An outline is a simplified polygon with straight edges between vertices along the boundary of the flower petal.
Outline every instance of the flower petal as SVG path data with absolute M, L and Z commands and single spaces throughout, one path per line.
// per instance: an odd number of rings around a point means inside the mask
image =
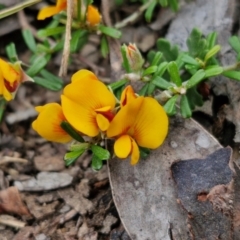
M 134 139 L 131 138 L 132 149 L 131 154 L 131 165 L 134 165 L 138 163 L 140 157 L 140 153 L 139 148 Z
M 165 139 L 168 132 L 168 118 L 162 106 L 154 99 L 150 97 L 145 97 L 140 108 L 138 113 L 135 117 L 135 121 L 130 130 L 129 131 L 133 133 L 129 134 L 134 138 L 138 145 L 144 147 L 154 149 L 158 147 L 162 144 Z
M 32 126 L 35 131 L 38 132 L 39 135 L 48 140 L 51 141 L 57 142 L 64 143 L 71 141 L 72 139 L 61 127 L 60 125 L 62 121 L 66 120 L 63 114 L 62 109 L 60 105 L 56 103 L 49 103 L 44 106 L 40 107 L 37 107 L 38 110 L 41 109 L 37 119 L 32 123 Z
M 107 88 L 102 82 L 89 80 L 89 78 L 82 78 L 81 81 L 75 81 L 66 86 L 63 92 L 63 96 L 64 95 L 70 99 L 83 107 L 87 109 L 91 109 L 93 110 L 102 108 L 108 106 L 112 109 L 115 107 L 115 98 L 114 96 Z
M 98 80 L 98 79 L 95 74 L 88 70 L 84 69 L 80 70 L 74 74 L 73 75 L 71 79 L 72 82 L 82 80 L 80 79 L 85 79 Z
M 109 127 L 107 131 L 107 136 L 110 137 L 115 137 L 119 135 L 125 134 L 134 123 L 137 115 L 144 99 L 143 97 L 138 97 L 130 102 L 130 103 L 121 108 L 119 112 L 116 115 L 111 122 Z
M 87 136 L 94 137 L 98 135 L 99 134 L 99 130 L 98 126 L 96 122 L 96 114 L 93 110 L 85 108 L 74 101 L 63 95 L 61 96 L 62 106 L 63 112 L 68 122 L 77 130 L 87 135 Z
M 37 19 L 39 20 L 43 20 L 49 17 L 51 17 L 57 14 L 63 10 L 65 9 L 63 8 L 59 8 L 56 6 L 48 6 L 46 7 L 41 9 L 39 13 L 38 14 Z
M 97 124 L 100 130 L 102 131 L 106 131 L 108 128 L 110 124 L 108 119 L 101 114 L 97 114 L 96 118 Z
M 91 5 L 89 5 L 87 9 L 87 13 L 86 17 L 87 23 L 91 26 L 95 26 L 99 24 L 101 20 L 101 16 L 98 10 L 98 9 Z
M 114 147 L 114 151 L 117 157 L 122 158 L 127 158 L 129 155 L 131 151 L 132 147 L 131 139 L 129 135 L 124 135 L 122 136 L 115 141 Z
M 134 91 L 132 87 L 130 85 L 126 87 L 123 91 L 121 95 L 121 97 L 120 102 L 122 108 L 124 106 L 132 100 L 138 97 L 136 96 Z
M 14 83 L 16 81 L 20 81 L 21 77 L 21 72 L 19 71 L 18 73 L 11 65 L 11 64 L 1 59 L 0 60 L 0 70 L 2 73 L 2 75 L 3 79 L 10 83 Z

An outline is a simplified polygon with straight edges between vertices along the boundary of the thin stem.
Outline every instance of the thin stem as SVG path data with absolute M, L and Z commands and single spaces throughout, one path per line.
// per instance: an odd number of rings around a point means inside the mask
M 0 123 L 1 123 L 5 108 L 6 104 L 7 103 L 5 99 L 0 99 Z
M 145 10 L 151 5 L 153 1 L 154 1 L 156 0 L 153 0 L 149 1 L 144 4 L 135 12 L 126 18 L 122 21 L 118 23 L 116 23 L 114 27 L 118 29 L 121 28 L 122 28 L 134 21 L 139 17 L 140 17 Z

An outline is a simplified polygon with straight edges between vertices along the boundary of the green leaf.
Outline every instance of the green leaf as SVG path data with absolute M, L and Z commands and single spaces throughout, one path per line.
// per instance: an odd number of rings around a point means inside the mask
M 126 47 L 127 49 L 126 45 L 122 45 L 121 48 L 121 52 L 123 59 L 123 66 L 126 72 L 129 73 L 131 72 L 131 68 L 127 57 Z
M 65 154 L 64 158 L 65 164 L 66 166 L 70 166 L 72 164 L 84 153 L 85 149 L 82 149 L 78 151 L 69 152 Z
M 153 1 L 149 6 L 146 11 L 145 14 L 145 18 L 147 22 L 150 22 L 152 18 L 153 12 L 156 6 L 157 2 L 155 1 Z
M 201 82 L 204 78 L 206 74 L 204 70 L 201 69 L 197 71 L 187 82 L 186 87 L 187 89 L 191 88 Z
M 143 75 L 143 76 L 150 75 L 156 72 L 156 71 L 158 67 L 156 66 L 152 66 L 148 67 L 148 68 L 144 70 Z
M 162 62 L 158 67 L 158 68 L 154 75 L 157 76 L 161 77 L 165 72 L 168 66 L 168 62 Z
M 189 104 L 188 99 L 186 95 L 182 95 L 181 97 L 180 104 L 180 108 L 181 114 L 184 118 L 188 118 L 192 116 L 192 112 Z
M 41 76 L 42 76 L 47 79 L 48 79 L 49 83 L 50 81 L 52 85 L 53 84 L 55 83 L 57 88 L 61 85 L 61 89 L 63 86 L 63 80 L 57 76 L 51 73 L 45 69 L 42 69 L 40 72 Z
M 97 156 L 93 154 L 92 157 L 92 161 L 91 165 L 92 169 L 96 170 L 97 171 L 101 169 L 103 165 L 103 163 L 101 159 Z
M 31 67 L 27 70 L 27 74 L 32 77 L 33 77 L 44 68 L 47 64 L 49 60 L 48 61 L 47 57 L 43 56 L 38 56 L 37 60 L 36 58 L 34 64 L 30 66 Z
M 129 82 L 128 80 L 124 79 L 116 82 L 114 82 L 108 85 L 113 91 L 123 86 L 125 86 L 125 84 Z
M 211 49 L 215 46 L 217 38 L 217 32 L 213 32 L 209 34 L 208 33 L 206 40 L 207 38 L 207 45 L 208 49 Z
M 109 27 L 102 25 L 101 26 L 100 24 L 99 29 L 102 33 L 107 35 L 113 38 L 117 38 L 117 39 L 121 37 L 122 33 L 118 30 L 114 28 Z
M 6 104 L 7 106 L 7 101 L 3 98 L 0 98 L 0 124 L 2 122 L 3 116 L 5 110 Z M 0 137 L 1 139 L 1 135 Z
M 221 47 L 220 45 L 216 45 L 211 49 L 209 50 L 205 56 L 204 61 L 207 62 L 207 60 L 208 60 L 220 51 Z
M 28 47 L 33 53 L 36 52 L 37 47 L 36 46 L 36 42 L 34 37 L 32 33 L 29 29 L 24 29 L 26 30 L 22 30 L 22 33 L 24 40 Z
M 104 160 L 108 160 L 110 158 L 110 154 L 109 151 L 97 145 L 91 145 L 91 149 L 93 153 L 93 155 L 97 156 L 99 159 Z
M 81 143 L 71 144 L 70 149 L 71 152 L 83 150 L 83 149 L 86 150 L 89 148 L 89 143 L 84 142 L 86 143 Z
M 168 71 L 170 75 L 171 79 L 171 81 L 175 83 L 176 85 L 176 86 L 180 87 L 182 84 L 182 80 L 181 80 L 177 64 L 175 63 L 177 62 L 171 61 L 173 62 L 169 62 L 168 67 Z
M 189 54 L 193 57 L 195 58 L 196 57 L 202 58 L 205 53 L 204 53 L 207 47 L 207 40 L 202 38 L 202 33 L 199 29 L 195 28 L 194 28 L 191 33 L 188 39 L 187 40 L 187 45 L 189 50 Z
M 150 149 L 142 147 L 139 147 L 140 153 L 140 157 L 141 159 L 145 159 L 149 156 L 150 152 Z
M 141 96 L 146 96 L 147 94 L 148 89 L 149 85 L 149 83 L 147 83 L 138 91 L 138 95 Z
M 61 40 L 57 42 L 55 46 L 51 49 L 51 52 L 58 52 L 62 50 L 63 50 L 64 46 L 64 39 L 61 39 Z
M 228 71 L 224 71 L 222 74 L 223 76 L 236 80 L 240 81 L 240 71 L 237 71 L 232 70 Z
M 156 85 L 151 82 L 149 82 L 148 91 L 147 89 L 147 94 L 148 96 L 152 95 L 152 94 L 154 91 L 156 87 Z
M 176 113 L 176 102 L 179 96 L 180 95 L 176 95 L 174 96 L 168 100 L 164 106 L 164 109 L 168 115 L 169 116 L 174 116 Z
M 157 40 L 157 49 L 164 54 L 163 55 L 163 56 L 165 60 L 169 62 L 171 61 L 175 61 L 177 58 L 179 53 L 178 48 L 178 46 L 177 45 L 171 46 L 170 42 L 168 40 L 164 39 L 161 39 L 161 38 Z
M 160 5 L 163 7 L 167 7 L 168 5 L 168 0 L 159 0 Z
M 34 82 L 39 85 L 47 89 L 54 91 L 60 91 L 62 88 L 63 87 L 62 84 L 56 83 L 57 82 L 52 82 L 48 79 L 47 79 L 40 77 L 34 77 Z
M 229 38 L 229 43 L 234 50 L 238 53 L 240 53 L 240 41 L 238 37 L 237 36 L 233 36 Z
M 205 78 L 207 78 L 219 75 L 223 73 L 223 68 L 217 65 L 215 66 L 210 66 L 205 69 Z
M 56 35 L 61 34 L 65 32 L 65 27 L 61 27 L 63 26 L 59 27 L 49 28 L 39 30 L 37 33 L 38 37 L 47 37 Z
M 76 131 L 67 121 L 62 121 L 60 125 L 62 129 L 66 131 L 72 138 L 79 142 L 84 143 L 85 141 L 81 135 L 77 132 Z
M 102 36 L 100 45 L 101 47 L 101 53 L 104 58 L 106 58 L 109 53 L 109 49 L 107 39 L 105 36 Z
M 70 52 L 72 53 L 76 52 L 79 48 L 79 43 L 81 38 L 82 32 L 82 30 L 78 30 L 72 33 L 72 38 L 70 42 Z
M 195 86 L 187 90 L 187 93 L 186 93 L 188 101 L 189 104 L 191 109 L 193 110 L 196 106 L 202 106 L 204 104 L 202 95 L 197 91 L 197 86 Z
M 184 54 L 183 56 L 182 54 L 181 60 L 186 63 L 194 66 L 194 68 L 199 67 L 200 67 L 199 61 L 198 63 L 195 59 L 195 58 L 192 57 L 186 54 Z
M 14 43 L 11 43 L 7 45 L 6 48 L 6 52 L 8 57 L 11 62 L 15 62 L 18 61 L 18 58 L 16 50 L 15 45 Z
M 171 86 L 172 88 L 172 84 L 166 80 L 161 77 L 157 76 L 152 80 L 153 85 L 154 84 L 161 89 L 165 89 L 166 90 L 170 88 Z
M 159 65 L 161 59 L 163 55 L 161 51 L 160 53 L 159 51 L 155 53 L 152 61 L 151 62 L 150 66 L 154 66 Z
M 176 11 L 174 12 L 178 11 L 179 7 L 178 0 L 168 0 L 170 8 L 174 11 Z

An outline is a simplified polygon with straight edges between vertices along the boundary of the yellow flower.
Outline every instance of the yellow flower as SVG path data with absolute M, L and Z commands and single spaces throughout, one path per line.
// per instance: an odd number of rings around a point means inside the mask
M 66 10 L 67 6 L 67 0 L 57 0 L 57 2 L 55 6 L 49 6 L 43 8 L 43 10 L 42 8 L 38 14 L 37 19 L 39 20 L 43 20 L 49 17 L 51 17 L 59 13 L 64 10 Z
M 110 122 L 114 116 L 113 111 L 115 104 L 115 97 L 102 82 L 98 80 L 96 76 L 91 72 L 87 70 L 80 70 L 72 76 L 72 82 L 67 86 L 65 88 L 61 97 L 63 112 L 67 120 L 75 129 L 84 134 L 88 136 L 93 137 L 97 136 L 101 131 L 105 131 L 108 129 Z
M 62 108 L 59 104 L 55 103 L 50 103 L 43 106 L 39 106 L 35 108 L 37 112 L 39 112 L 38 118 L 31 124 L 33 128 L 39 135 L 48 140 L 51 141 L 62 143 L 66 143 L 72 140 L 71 136 L 67 135 L 69 134 L 63 130 L 60 125 L 63 121 L 67 121 L 63 113 Z
M 132 165 L 136 164 L 139 160 L 140 154 L 138 146 L 155 149 L 161 145 L 166 137 L 168 130 L 168 118 L 164 110 L 156 100 L 150 97 L 139 97 L 131 99 L 131 101 L 121 108 L 112 121 L 107 131 L 107 137 L 117 139 L 114 145 L 114 151 L 117 157 L 122 158 L 126 158 L 131 154 L 131 163 Z
M 98 9 L 91 5 L 89 5 L 87 9 L 86 17 L 87 23 L 89 26 L 93 27 L 98 25 L 101 21 L 101 16 L 98 10 Z
M 20 63 L 21 62 L 17 62 L 14 64 L 5 61 L 0 58 L 0 98 L 1 96 L 4 98 L 8 101 L 12 100 L 13 99 L 20 84 L 25 81 L 34 81 L 29 77 L 27 76 L 21 68 Z
M 134 99 L 137 98 L 137 97 L 132 87 L 130 85 L 126 87 L 123 91 L 121 95 L 120 102 L 121 107 L 125 106 L 128 103 Z

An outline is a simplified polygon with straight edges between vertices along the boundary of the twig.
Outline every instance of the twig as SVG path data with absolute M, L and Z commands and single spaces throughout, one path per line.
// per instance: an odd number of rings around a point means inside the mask
M 144 4 L 135 12 L 126 18 L 122 21 L 118 23 L 116 23 L 114 27 L 119 29 L 120 28 L 124 27 L 129 24 L 133 22 L 139 17 L 141 16 L 144 11 L 148 8 L 153 1 L 154 0 L 150 1 L 150 0 L 148 1 Z
M 26 164 L 28 163 L 28 160 L 22 158 L 12 157 L 7 156 L 3 156 L 1 160 L 0 161 L 0 165 L 7 163 L 13 162 L 17 163 L 21 163 Z
M 0 224 L 6 225 L 11 227 L 18 228 L 23 228 L 26 224 L 24 222 L 17 220 L 14 218 L 8 215 L 1 215 L 0 218 Z
M 66 28 L 65 39 L 63 53 L 62 58 L 61 65 L 60 69 L 59 74 L 60 77 L 64 76 L 67 74 L 68 58 L 69 60 L 70 49 L 71 31 L 72 20 L 73 10 L 73 1 L 71 0 L 67 0 L 67 19 Z

